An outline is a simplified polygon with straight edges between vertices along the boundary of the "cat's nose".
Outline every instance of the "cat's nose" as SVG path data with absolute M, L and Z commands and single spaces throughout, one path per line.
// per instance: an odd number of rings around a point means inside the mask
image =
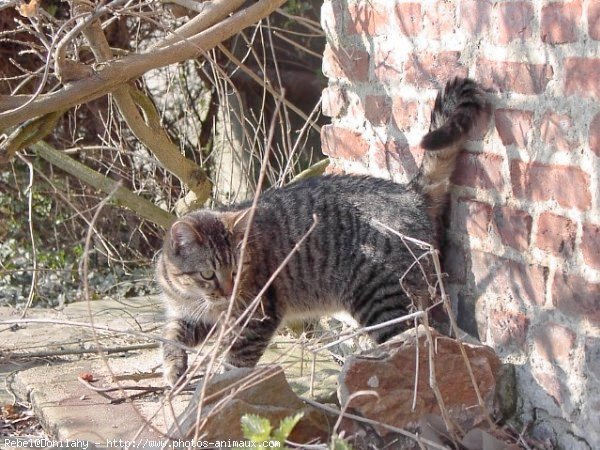
M 223 292 L 226 297 L 230 297 L 232 295 L 234 283 L 232 278 L 227 278 L 224 282 L 222 286 L 222 288 Z

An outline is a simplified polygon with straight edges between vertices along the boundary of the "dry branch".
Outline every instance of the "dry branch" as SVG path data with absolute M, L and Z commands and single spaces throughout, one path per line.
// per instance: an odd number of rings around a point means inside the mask
M 209 28 L 185 40 L 162 47 L 156 47 L 142 53 L 130 55 L 118 60 L 113 60 L 105 64 L 91 76 L 68 84 L 57 92 L 42 95 L 24 107 L 0 113 L 0 130 L 4 130 L 31 118 L 68 108 L 93 100 L 113 91 L 119 86 L 139 77 L 151 70 L 187 60 L 198 56 L 268 15 L 283 4 L 286 0 L 261 0 L 251 6 L 240 11 Z M 4 109 L 4 105 L 0 105 L 0 109 Z
M 160 118 L 152 101 L 141 91 L 133 86 L 125 85 L 119 87 L 114 91 L 113 95 L 120 112 L 129 127 L 134 134 L 156 157 L 167 170 L 177 176 L 190 190 L 195 199 L 186 201 L 189 205 L 204 204 L 208 199 L 212 191 L 212 184 L 201 167 L 192 161 L 184 157 L 177 145 L 172 142 L 160 122 Z M 110 61 L 113 57 L 113 53 L 102 29 L 100 22 L 96 20 L 82 31 L 97 61 L 103 63 Z M 76 3 L 74 10 L 74 15 L 79 15 L 84 12 L 91 13 L 91 9 L 87 3 Z M 138 107 L 143 111 L 144 115 L 140 113 Z
M 39 155 L 47 161 L 88 184 L 107 193 L 112 192 L 119 183 L 98 173 L 93 170 L 54 148 L 45 142 L 39 142 L 31 146 L 36 152 Z M 155 205 L 151 202 L 135 194 L 129 190 L 121 186 L 115 191 L 114 198 L 118 205 L 126 207 L 132 210 L 137 214 L 142 217 L 166 228 L 174 221 L 175 217 Z

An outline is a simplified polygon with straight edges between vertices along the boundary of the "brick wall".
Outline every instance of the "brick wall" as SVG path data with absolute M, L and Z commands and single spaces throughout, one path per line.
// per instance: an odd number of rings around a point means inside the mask
M 445 251 L 445 269 L 449 275 L 449 288 L 464 327 L 477 334 L 507 361 L 516 364 L 522 420 L 535 422 L 534 433 L 555 440 L 562 448 L 600 448 L 600 0 L 549 1 L 429 0 L 419 2 L 395 0 L 324 0 L 321 22 L 328 39 L 322 67 L 330 85 L 323 93 L 323 112 L 332 119 L 322 132 L 323 151 L 333 159 L 332 171 L 365 172 L 404 181 L 416 172 L 422 154 L 417 144 L 429 125 L 429 116 L 436 90 L 450 77 L 468 75 L 496 92 L 489 120 L 474 132 L 467 151 L 460 158 L 451 196 L 448 241 Z

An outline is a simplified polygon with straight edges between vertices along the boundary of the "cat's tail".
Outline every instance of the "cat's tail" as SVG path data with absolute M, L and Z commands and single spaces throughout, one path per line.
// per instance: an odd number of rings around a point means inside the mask
M 451 177 L 455 167 L 457 156 L 467 138 L 468 134 L 475 125 L 486 108 L 487 103 L 482 89 L 474 80 L 457 77 L 446 84 L 445 88 L 438 93 L 431 116 L 431 123 L 429 132 L 422 138 L 421 145 L 425 152 L 420 172 L 415 179 L 417 186 L 426 196 L 431 216 L 436 219 L 446 202 Z

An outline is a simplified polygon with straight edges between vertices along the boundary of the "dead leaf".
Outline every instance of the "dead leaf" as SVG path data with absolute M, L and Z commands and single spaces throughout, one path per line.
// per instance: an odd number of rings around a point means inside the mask
M 96 381 L 96 380 L 93 374 L 88 372 L 81 372 L 78 377 L 84 381 L 88 382 L 92 382 Z
M 20 14 L 25 17 L 33 17 L 37 15 L 37 13 L 39 6 L 40 0 L 32 0 L 28 3 L 23 4 L 18 7 L 18 9 Z

